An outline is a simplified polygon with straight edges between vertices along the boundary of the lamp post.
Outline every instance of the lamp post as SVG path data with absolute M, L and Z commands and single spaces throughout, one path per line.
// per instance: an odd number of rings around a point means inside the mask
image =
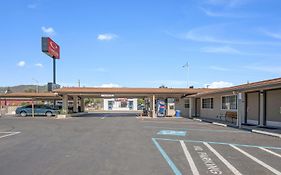
M 36 86 L 36 92 L 39 93 L 39 81 L 33 78 L 31 79 L 37 83 Z
M 186 64 L 181 67 L 186 68 L 187 72 L 187 88 L 189 88 L 189 63 L 187 62 Z

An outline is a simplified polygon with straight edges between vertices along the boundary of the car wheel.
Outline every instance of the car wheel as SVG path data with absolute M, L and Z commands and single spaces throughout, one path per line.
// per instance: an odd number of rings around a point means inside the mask
M 53 116 L 52 115 L 52 112 L 46 112 L 46 116 L 49 117 Z
M 28 114 L 24 111 L 20 112 L 20 114 L 22 117 L 26 117 L 27 115 Z

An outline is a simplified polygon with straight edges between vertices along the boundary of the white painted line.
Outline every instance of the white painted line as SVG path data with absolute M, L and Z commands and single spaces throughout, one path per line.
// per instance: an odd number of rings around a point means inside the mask
M 21 133 L 19 132 L 10 132 L 10 134 L 5 134 L 7 135 L 0 136 L 0 139 L 3 138 L 15 135 Z M 3 131 L 2 133 L 4 133 Z M 5 133 L 6 133 L 6 132 L 5 131 Z
M 273 133 L 259 130 L 252 130 L 252 132 L 266 135 L 277 137 L 281 138 L 281 134 Z
M 104 117 L 101 118 L 102 120 L 106 118 Z
M 205 142 L 202 143 L 207 147 L 221 160 L 233 173 L 233 174 L 238 175 L 243 175 L 232 165 L 220 154 L 212 147 L 207 143 Z
M 214 122 L 212 122 L 212 124 L 220 126 L 227 127 L 227 125 L 225 124 Z
M 178 122 L 170 121 L 165 120 L 167 121 L 152 120 L 148 121 L 149 120 L 144 120 L 139 122 L 148 123 L 152 123 L 167 124 L 176 124 L 187 125 L 185 124 L 194 125 L 209 125 L 209 123 L 200 123 L 189 121 L 182 121 Z
M 281 155 L 274 152 L 268 149 L 260 147 L 260 149 L 274 155 L 281 158 Z
M 193 175 L 199 175 L 199 172 L 189 152 L 183 140 L 180 140 L 180 143 L 184 152 L 185 155 L 188 161 L 190 166 L 193 173 Z
M 246 152 L 235 146 L 230 144 L 231 148 L 232 147 L 243 154 L 251 159 L 257 163 L 261 165 L 273 173 L 277 175 L 281 175 L 281 172 L 275 169 L 262 161 L 253 156 Z

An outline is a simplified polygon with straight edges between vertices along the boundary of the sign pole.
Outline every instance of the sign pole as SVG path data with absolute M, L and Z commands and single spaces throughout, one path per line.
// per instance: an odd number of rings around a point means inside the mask
M 53 56 L 53 84 L 52 91 L 53 89 L 53 88 L 56 83 L 56 60 Z M 54 100 L 53 103 L 53 107 L 57 106 L 56 105 L 56 100 Z
M 57 59 L 53 58 L 53 84 L 56 84 L 56 60 Z

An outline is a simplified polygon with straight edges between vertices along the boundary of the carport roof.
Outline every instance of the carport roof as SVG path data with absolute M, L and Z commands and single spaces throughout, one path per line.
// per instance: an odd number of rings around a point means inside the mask
M 0 94 L 0 98 L 9 99 L 18 99 L 16 98 L 20 99 L 22 98 L 29 99 L 56 99 L 61 98 L 57 95 L 59 94 L 53 93 L 9 93 L 5 94 Z
M 104 88 L 84 87 L 80 88 L 76 87 L 66 87 L 53 91 L 59 94 L 148 94 L 152 95 L 153 94 L 183 94 L 181 95 L 188 94 L 195 94 L 201 92 L 213 91 L 212 90 L 212 89 L 201 88 L 197 89 L 185 88 Z
M 281 88 L 281 78 L 276 78 L 274 79 L 266 80 L 257 82 L 249 83 L 236 86 L 224 88 L 213 90 L 215 91 L 209 91 L 201 92 L 197 94 L 194 94 L 188 97 L 198 97 L 206 95 L 220 93 L 236 91 L 239 92 L 248 92 L 260 90 L 265 90 L 277 88 Z

